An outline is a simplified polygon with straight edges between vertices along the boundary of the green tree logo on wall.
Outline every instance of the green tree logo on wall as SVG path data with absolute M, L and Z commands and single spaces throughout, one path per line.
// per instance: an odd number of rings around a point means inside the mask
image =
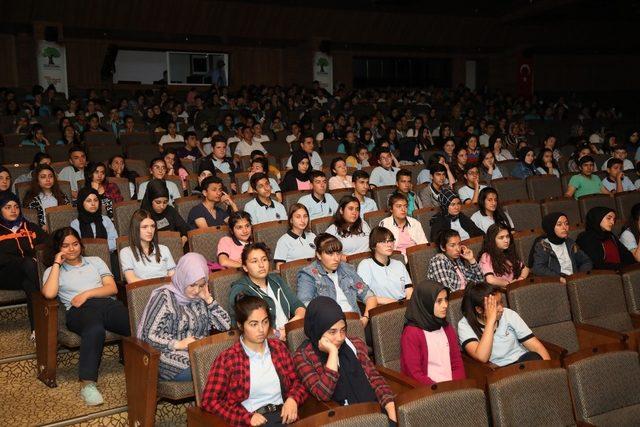
M 53 58 L 59 58 L 61 55 L 58 49 L 51 47 L 46 47 L 42 52 L 42 57 L 48 57 L 49 59 L 48 65 L 54 65 L 54 64 Z
M 320 71 L 321 73 L 325 73 L 325 71 L 324 67 L 328 67 L 329 66 L 329 62 L 326 57 L 323 57 L 319 58 L 316 64 L 316 65 L 320 67 Z

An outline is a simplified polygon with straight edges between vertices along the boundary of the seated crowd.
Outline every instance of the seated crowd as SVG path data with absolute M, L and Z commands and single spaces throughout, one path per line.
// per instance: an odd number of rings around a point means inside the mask
M 50 144 L 37 123 L 27 124 L 31 136 L 21 145 L 43 147 L 33 160 L 30 173 L 13 180 L 9 168 L 0 168 L 0 272 L 6 275 L 0 289 L 25 290 L 32 337 L 36 334 L 31 296 L 39 289 L 46 298 L 59 298 L 66 308 L 66 327 L 81 337 L 79 372 L 82 401 L 91 406 L 105 401 L 96 385 L 106 330 L 124 336 L 134 335 L 160 351 L 159 379 L 173 381 L 192 381 L 188 345 L 215 332 L 237 329 L 241 338 L 213 361 L 200 406 L 234 425 L 282 425 L 297 421 L 300 407 L 309 398 L 345 405 L 376 401 L 392 423 L 397 421 L 394 393 L 369 356 L 368 344 L 349 329 L 347 314 L 351 313 L 370 334 L 370 311 L 380 305 L 406 300 L 405 322 L 401 338 L 401 372 L 425 385 L 467 378 L 461 355 L 502 366 L 529 360 L 551 359 L 549 353 L 516 311 L 502 306 L 501 290 L 532 275 L 556 277 L 565 284 L 570 275 L 595 269 L 614 270 L 640 262 L 640 203 L 632 207 L 627 226 L 617 233 L 615 208 L 593 207 L 586 213 L 585 230 L 574 240 L 569 236 L 570 218 L 563 212 L 549 212 L 538 226 L 544 233 L 534 241 L 526 260 L 516 252 L 514 219 L 501 207 L 500 196 L 490 181 L 507 176 L 523 179 L 538 175 L 560 176 L 561 154 L 552 135 L 539 147 L 527 143 L 526 122 L 514 120 L 509 128 L 486 119 L 457 122 L 397 113 L 383 124 L 375 114 L 360 121 L 353 115 L 322 113 L 322 125 L 314 131 L 306 120 L 290 123 L 291 133 L 281 143 L 262 133 L 262 123 L 283 123 L 284 113 L 262 121 L 253 114 L 228 114 L 201 139 L 194 130 L 178 133 L 175 112 L 126 103 L 106 122 L 93 113 L 82 120 L 77 100 L 62 112 L 60 145 L 69 144 L 69 165 L 57 173 L 45 151 Z M 638 169 L 625 156 L 638 143 L 637 131 L 625 146 L 610 138 L 606 144 L 574 137 L 575 153 L 565 162 L 578 173 L 570 178 L 565 195 L 572 198 L 637 190 L 640 182 L 629 179 Z M 103 126 L 120 137 L 131 131 L 132 116 L 140 115 L 150 129 L 167 131 L 158 142 L 158 155 L 148 163 L 148 179 L 140 181 L 137 173 L 127 170 L 125 156 L 115 156 L 105 163 L 88 160 L 85 135 Z M 178 260 L 159 240 L 158 231 L 178 231 L 183 248 L 189 249 L 189 231 L 217 227 L 225 232 L 213 248 L 213 260 L 188 249 Z M 135 331 L 130 330 L 128 309 L 115 297 L 120 283 L 130 284 L 152 278 L 166 278 L 166 284 L 153 290 Z M 108 177 L 126 178 L 128 195 L 141 203 L 128 221 L 128 243 L 119 249 L 114 218 L 124 194 Z M 243 276 L 232 284 L 227 301 L 216 301 L 211 294 L 209 273 L 236 268 Z M 432 242 L 438 253 L 427 260 L 424 277 L 412 281 L 407 249 Z M 78 217 L 57 231 L 48 226 L 47 208 L 73 204 Z M 275 221 L 287 223 L 272 247 L 254 239 L 254 226 Z M 84 256 L 83 238 L 106 239 L 110 257 L 108 265 L 100 257 Z M 306 338 L 292 354 L 287 347 L 287 323 L 302 321 Z M 461 321 L 456 325 L 447 323 L 449 295 L 457 290 L 463 293 Z M 282 170 L 268 162 L 273 144 L 288 144 Z M 280 273 L 287 263 L 306 259 L 292 284 Z M 596 149 L 612 155 L 602 166 L 607 175 L 602 179 L 596 174 Z M 46 244 L 44 275 L 39 279 L 35 245 Z M 180 199 L 190 194 L 201 196 L 185 215 L 179 211 Z M 200 110 L 189 104 L 186 124 L 195 125 Z M 468 242 L 475 237 L 483 241 L 478 254 Z M 335 151 L 316 151 L 336 141 Z M 30 183 L 20 198 L 17 184 Z M 509 173 L 499 161 L 515 162 Z M 188 175 L 186 158 L 198 174 Z M 355 267 L 351 256 L 365 253 Z M 59 181 L 69 182 L 69 192 L 64 192 Z M 433 212 L 426 222 L 419 214 Z M 33 222 L 24 215 L 33 211 Z

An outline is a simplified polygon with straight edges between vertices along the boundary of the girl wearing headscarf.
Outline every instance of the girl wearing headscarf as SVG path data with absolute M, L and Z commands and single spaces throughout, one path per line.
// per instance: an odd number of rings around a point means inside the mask
M 110 252 L 116 251 L 116 240 L 118 236 L 116 229 L 111 219 L 102 213 L 102 201 L 97 190 L 92 188 L 84 187 L 78 193 L 77 204 L 78 218 L 73 220 L 70 225 L 73 228 L 80 234 L 81 238 L 96 238 L 107 239 Z
M 310 162 L 308 154 L 302 150 L 297 150 L 292 155 L 292 163 L 293 169 L 288 171 L 285 175 L 280 186 L 282 192 L 304 190 L 311 190 Z
M 347 337 L 347 325 L 345 315 L 337 302 L 328 297 L 319 296 L 312 300 L 307 307 L 304 323 L 304 332 L 308 339 L 300 345 L 294 355 L 294 362 L 299 376 L 310 394 L 321 401 L 333 401 L 343 405 L 365 402 L 378 402 L 392 421 L 396 422 L 396 412 L 393 393 L 368 356 L 368 348 L 364 341 L 356 337 Z
M 565 277 L 574 273 L 590 271 L 593 267 L 592 261 L 575 243 L 569 236 L 569 221 L 567 216 L 560 212 L 553 212 L 546 215 L 541 222 L 545 235 L 536 239 L 532 247 L 529 257 L 529 263 L 532 267 L 533 274 L 540 276 L 561 276 L 559 281 L 566 283 Z
M 45 241 L 46 233 L 37 225 L 27 221 L 22 214 L 18 197 L 9 191 L 5 191 L 0 197 L 0 275 L 3 279 L 0 283 L 0 289 L 7 290 L 24 290 L 27 298 L 27 306 L 31 330 L 34 331 L 34 327 L 32 307 L 32 293 L 39 290 L 39 284 L 37 266 L 35 260 L 35 246 Z M 32 333 L 32 339 L 36 336 Z
M 519 162 L 514 168 L 511 173 L 511 176 L 520 179 L 524 179 L 530 176 L 537 175 L 538 171 L 536 170 L 534 149 L 526 146 L 521 148 L 517 152 L 517 157 Z
M 161 380 L 188 381 L 192 379 L 187 346 L 198 339 L 208 336 L 212 329 L 220 331 L 229 330 L 231 321 L 229 315 L 214 299 L 210 294 L 208 284 L 209 270 L 205 258 L 199 253 L 188 253 L 180 258 L 170 284 L 158 287 L 152 293 L 138 325 L 137 337 L 147 342 L 160 351 L 159 376 Z
M 455 330 L 446 320 L 448 305 L 449 290 L 437 282 L 430 280 L 421 281 L 414 289 L 414 294 L 408 304 L 405 315 L 406 320 L 401 339 L 401 371 L 427 386 L 444 381 L 461 380 L 466 378 L 463 362 Z
M 180 215 L 175 207 L 171 206 L 169 203 L 170 198 L 168 189 L 165 180 L 151 179 L 148 183 L 144 197 L 141 204 L 141 209 L 148 211 L 156 222 L 157 227 L 157 231 L 179 231 L 182 237 L 182 243 L 185 244 L 187 240 L 187 234 L 191 228 Z
M 430 222 L 431 228 L 429 241 L 436 241 L 441 231 L 452 229 L 458 231 L 462 240 L 466 240 L 470 238 L 483 235 L 482 231 L 468 216 L 461 212 L 462 204 L 459 196 L 449 189 L 443 188 L 440 193 L 439 198 L 440 208 L 440 212 L 432 217 Z
M 590 209 L 587 214 L 585 231 L 580 234 L 577 239 L 578 246 L 588 255 L 592 262 L 595 269 L 616 270 L 639 261 L 634 256 L 620 241 L 612 232 L 616 219 L 616 214 L 613 209 L 605 207 L 595 207 Z
M 12 193 L 11 189 L 12 187 L 12 180 L 10 172 L 6 167 L 0 165 L 0 198 L 4 197 L 8 193 Z

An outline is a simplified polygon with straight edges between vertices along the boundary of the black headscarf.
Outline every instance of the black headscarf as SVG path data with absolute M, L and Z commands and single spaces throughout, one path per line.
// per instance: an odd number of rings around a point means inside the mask
M 0 213 L 0 224 L 7 228 L 11 229 L 14 227 L 22 225 L 22 223 L 26 221 L 22 213 L 22 209 L 20 207 L 20 202 L 18 197 L 13 193 L 9 191 L 5 191 L 0 194 L 0 211 L 8 202 L 13 201 L 17 203 L 20 209 L 20 213 L 16 220 L 12 221 L 6 220 Z
M 417 286 L 414 286 L 414 291 L 412 297 L 409 301 L 405 314 L 406 322 L 409 325 L 415 326 L 427 331 L 432 332 L 444 327 L 448 324 L 445 318 L 439 318 L 434 315 L 434 306 L 439 293 L 443 290 L 447 291 L 448 296 L 449 290 L 437 282 L 432 280 L 420 281 Z
M 518 159 L 522 162 L 523 165 L 529 169 L 535 174 L 536 170 L 535 161 L 530 164 L 529 164 L 525 161 L 526 155 L 530 152 L 534 152 L 535 155 L 535 153 L 533 149 L 527 146 L 521 148 L 517 151 L 517 155 Z
M 298 169 L 298 164 L 305 159 L 308 159 L 310 162 L 310 156 L 305 151 L 301 150 L 296 150 L 292 155 L 292 159 L 291 163 L 294 177 L 300 181 L 310 181 L 310 176 L 311 166 L 310 164 L 306 173 L 301 173 Z
M 344 343 L 339 347 L 339 377 L 331 399 L 341 404 L 351 404 L 363 402 L 377 402 L 377 397 L 369 381 L 359 360 L 348 344 Z M 329 355 L 318 348 L 318 344 L 324 333 L 340 320 L 346 321 L 345 315 L 336 301 L 328 297 L 320 296 L 312 300 L 307 307 L 304 323 L 304 331 L 317 355 L 324 366 Z
M 100 196 L 97 190 L 87 187 L 79 189 L 77 200 L 78 220 L 79 220 L 80 232 L 82 238 L 101 238 L 106 239 L 108 238 L 106 229 L 104 226 L 102 216 L 102 205 Z M 84 201 L 92 194 L 98 198 L 98 210 L 94 213 L 88 212 L 84 207 Z M 95 226 L 95 235 L 91 226 L 92 222 Z
M 152 218 L 155 220 L 161 219 L 164 216 L 161 214 L 157 214 L 153 209 L 152 204 L 153 200 L 159 198 L 164 197 L 169 199 L 169 193 L 168 189 L 164 180 L 156 179 L 155 178 L 150 180 L 146 188 L 145 194 L 141 203 L 141 208 L 146 210 L 151 213 Z
M 601 228 L 600 224 L 604 217 L 611 212 L 615 212 L 613 209 L 605 207 L 594 207 L 589 210 L 586 217 L 586 222 L 585 231 L 592 233 L 598 240 L 603 241 L 608 239 L 612 237 L 612 233 L 610 231 L 606 231 Z
M 559 245 L 565 242 L 567 240 L 564 238 L 560 238 L 555 232 L 555 228 L 556 224 L 560 217 L 567 216 L 563 213 L 559 212 L 553 212 L 546 215 L 542 220 L 542 227 L 546 235 L 545 237 L 549 240 L 549 242 L 555 245 Z
M 12 183 L 11 175 L 10 171 L 5 167 L 4 166 L 0 166 L 0 173 L 5 172 L 6 172 L 9 174 L 10 180 Z M 11 186 L 6 190 L 2 191 L 1 189 L 0 192 L 0 198 L 4 196 L 4 195 L 8 193 L 12 193 L 11 190 Z M 18 204 L 20 204 L 19 202 L 18 200 Z
M 454 199 L 461 197 L 457 194 L 451 190 L 446 188 L 442 188 L 438 197 L 439 202 L 441 207 L 441 215 L 445 217 L 450 219 L 450 221 L 456 221 L 459 217 L 459 215 L 453 215 L 449 214 L 448 210 L 449 206 Z

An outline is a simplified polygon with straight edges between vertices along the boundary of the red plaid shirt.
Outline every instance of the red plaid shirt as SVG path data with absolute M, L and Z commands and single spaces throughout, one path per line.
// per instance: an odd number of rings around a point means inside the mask
M 309 392 L 320 401 L 331 401 L 339 377 L 339 373 L 328 368 L 322 364 L 309 341 L 306 346 L 301 346 L 294 354 L 293 358 L 300 378 Z M 379 403 L 384 408 L 388 403 L 393 401 L 394 396 L 392 391 L 385 380 L 377 370 L 368 356 L 368 349 L 365 343 L 361 339 L 354 337 L 348 337 L 357 350 L 357 357 L 362 365 L 371 386 L 375 392 Z
M 220 415 L 232 425 L 250 425 L 250 421 L 253 414 L 245 409 L 242 402 L 249 398 L 250 390 L 250 362 L 240 342 L 236 342 L 232 347 L 226 350 L 218 356 L 212 365 L 202 397 L 201 407 L 206 411 Z M 292 358 L 285 344 L 275 338 L 267 340 L 270 349 L 272 361 L 280 380 L 284 401 L 291 396 L 299 406 L 306 400 L 308 394 L 298 377 L 295 370 Z

